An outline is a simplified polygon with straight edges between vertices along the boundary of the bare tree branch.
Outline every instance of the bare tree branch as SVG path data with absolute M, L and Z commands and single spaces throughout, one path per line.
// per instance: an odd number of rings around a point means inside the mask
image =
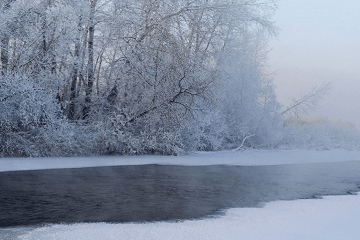
M 293 99 L 293 103 L 291 105 L 287 106 L 285 110 L 280 114 L 284 116 L 289 116 L 293 115 L 297 116 L 302 115 L 307 115 L 309 112 L 317 107 L 320 100 L 322 100 L 325 95 L 329 92 L 331 85 L 331 83 L 325 83 L 319 87 L 314 89 L 308 93 L 309 94 L 304 95 L 298 99 Z

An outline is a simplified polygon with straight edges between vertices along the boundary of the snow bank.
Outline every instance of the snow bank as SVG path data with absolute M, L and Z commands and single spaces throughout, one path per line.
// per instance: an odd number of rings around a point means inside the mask
M 331 239 L 354 240 L 360 239 L 360 229 L 358 225 L 360 221 L 360 195 L 354 196 L 333 196 L 322 199 L 287 201 L 279 201 L 266 204 L 264 208 L 229 209 L 224 217 L 175 223 L 166 222 L 137 224 L 133 223 L 125 224 L 110 224 L 102 223 L 94 224 L 56 225 L 38 228 L 24 235 L 19 238 L 25 240 L 72 239 L 76 240 L 89 239 L 117 239 L 142 239 L 153 240 L 170 239 L 174 240 L 203 239 L 241 239 L 250 240 L 254 239 L 281 240 L 312 240 Z
M 360 161 L 360 151 L 334 150 L 314 151 L 316 150 L 250 150 L 241 152 L 200 152 L 185 156 L 137 156 L 91 157 L 63 158 L 6 158 L 0 159 L 0 172 L 10 171 L 46 169 L 69 168 L 77 168 L 103 166 L 136 165 L 152 164 L 169 165 L 184 165 L 188 166 L 203 165 L 215 165 L 219 164 L 252 166 L 250 165 L 270 165 L 291 164 L 310 163 L 331 162 L 354 161 Z

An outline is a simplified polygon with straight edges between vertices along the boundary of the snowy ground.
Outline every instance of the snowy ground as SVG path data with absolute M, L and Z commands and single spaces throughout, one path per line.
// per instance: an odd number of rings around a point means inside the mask
M 28 158 L 24 159 L 18 158 L 0 158 L 0 172 L 9 171 L 46 169 L 67 168 L 77 168 L 103 166 L 132 165 L 154 164 L 171 165 L 184 165 L 188 166 L 201 165 L 214 165 L 218 164 L 235 165 L 244 165 L 248 166 L 255 165 L 269 165 L 290 164 L 309 163 L 332 162 L 355 161 L 360 161 L 360 151 L 334 150 L 314 151 L 316 150 L 250 150 L 239 152 L 201 152 L 183 156 L 129 156 L 101 157 L 54 158 Z
M 106 239 L 213 239 L 280 240 L 284 239 L 297 240 L 319 240 L 323 239 L 330 240 L 360 240 L 360 195 L 350 196 L 332 196 L 321 199 L 271 202 L 260 208 L 229 209 L 223 217 L 209 219 L 179 222 L 136 223 L 118 224 L 96 223 L 92 224 L 54 225 L 38 228 L 27 231 L 23 229 L 18 230 L 23 234 L 20 239 Z M 61 168 L 73 168 L 99 166 L 152 164 L 201 165 L 223 164 L 234 165 L 269 165 L 326 162 L 360 161 L 360 152 L 340 150 L 318 151 L 294 150 L 280 150 L 278 151 L 255 151 L 208 153 L 199 153 L 188 156 L 172 157 L 147 156 L 143 157 L 104 157 L 82 158 L 22 159 L 0 159 L 0 171 Z M 0 236 L 11 232 L 15 229 L 0 230 Z
M 208 239 L 239 240 L 360 240 L 360 195 L 355 196 L 333 196 L 322 199 L 289 201 L 279 201 L 266 204 L 264 208 L 229 209 L 225 216 L 220 218 L 170 223 L 165 222 L 157 223 L 133 224 L 108 224 L 104 223 L 90 224 L 56 225 L 36 229 L 24 235 L 19 239 L 30 240 L 58 240 L 62 239 L 73 240 L 83 240 L 87 239 L 100 240 L 106 239 L 111 240 L 130 239 L 135 240 L 139 239 L 154 240 L 170 239 L 175 240 Z

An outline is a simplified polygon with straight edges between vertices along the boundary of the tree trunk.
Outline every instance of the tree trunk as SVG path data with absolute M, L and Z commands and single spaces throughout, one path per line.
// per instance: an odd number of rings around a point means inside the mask
M 1 62 L 2 66 L 1 71 L 1 75 L 5 75 L 7 73 L 9 58 L 8 53 L 9 37 L 6 33 L 5 35 L 1 41 Z
M 86 119 L 88 116 L 90 111 L 91 99 L 91 95 L 95 77 L 94 76 L 94 43 L 95 21 L 94 19 L 95 15 L 95 9 L 97 1 L 98 0 L 91 0 L 89 23 L 89 27 L 88 52 L 87 76 L 88 80 L 86 90 L 85 105 L 83 109 L 83 119 Z
M 70 88 L 70 105 L 68 114 L 68 118 L 71 120 L 75 120 L 76 116 L 75 112 L 76 110 L 76 105 L 75 101 L 76 97 L 76 92 L 77 81 L 79 73 L 79 69 L 80 51 L 80 37 L 82 30 L 82 16 L 79 16 L 78 33 L 76 40 L 75 49 L 75 56 L 73 70 Z
M 10 38 L 8 34 L 6 32 L 1 40 L 1 66 L 2 64 L 1 71 L 1 75 L 5 75 L 7 73 L 9 60 L 9 54 L 8 52 L 9 48 L 9 44 Z M 10 9 L 10 4 L 15 0 L 8 0 L 4 5 L 3 9 L 6 11 Z

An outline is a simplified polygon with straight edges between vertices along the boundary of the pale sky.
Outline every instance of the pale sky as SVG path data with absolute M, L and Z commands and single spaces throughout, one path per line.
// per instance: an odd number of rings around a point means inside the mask
M 271 41 L 270 45 L 272 49 L 269 59 L 271 69 L 277 71 L 274 82 L 277 87 L 278 100 L 285 105 L 289 103 L 289 99 L 300 96 L 308 92 L 314 87 L 326 82 L 332 82 L 332 87 L 329 93 L 324 99 L 318 109 L 313 115 L 323 116 L 332 119 L 341 119 L 355 123 L 360 130 L 360 0 L 279 0 L 278 4 L 279 8 L 275 14 L 274 19 L 281 30 L 277 39 Z

